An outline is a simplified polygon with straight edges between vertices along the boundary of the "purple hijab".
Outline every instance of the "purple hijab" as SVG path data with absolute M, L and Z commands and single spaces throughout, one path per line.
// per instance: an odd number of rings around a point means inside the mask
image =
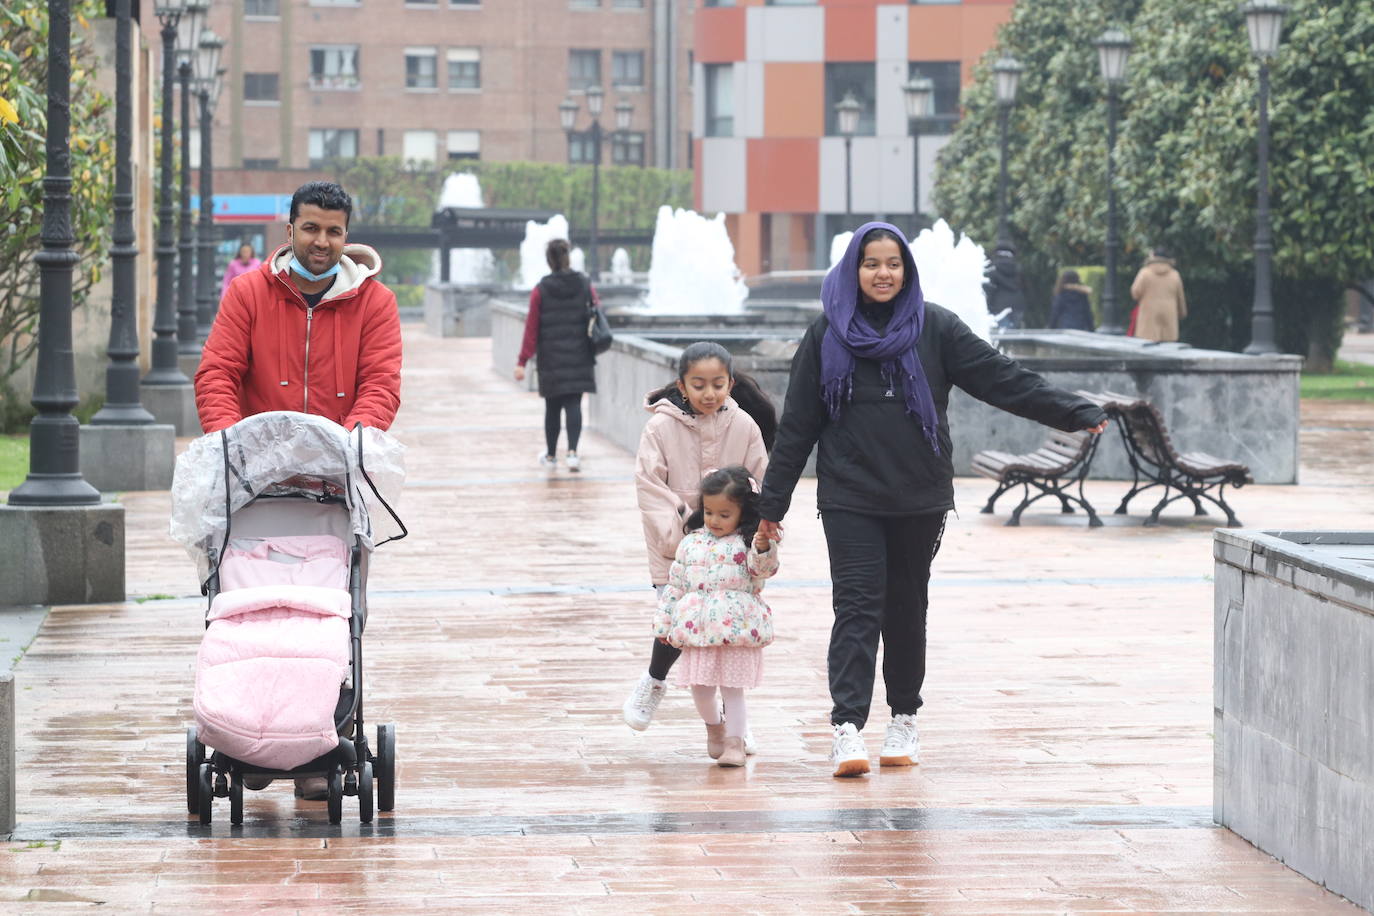
M 868 222 L 856 230 L 842 259 L 825 275 L 821 293 L 823 309 L 830 325 L 821 342 L 821 395 L 832 419 L 838 417 L 845 402 L 851 400 L 856 357 L 878 361 L 885 382 L 894 388 L 899 383 L 905 395 L 906 413 L 918 421 L 935 454 L 939 454 L 938 416 L 929 384 L 915 349 L 924 325 L 925 305 L 914 260 L 904 236 L 898 228 L 885 222 Z M 860 297 L 858 271 L 864 236 L 873 229 L 886 229 L 900 240 L 905 275 L 902 289 L 892 301 L 893 313 L 884 335 L 879 336 L 858 311 Z

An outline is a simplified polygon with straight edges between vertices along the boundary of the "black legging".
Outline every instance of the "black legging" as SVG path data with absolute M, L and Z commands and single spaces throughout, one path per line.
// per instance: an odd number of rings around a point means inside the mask
M 576 452 L 582 426 L 581 402 L 582 392 L 569 394 L 545 398 L 545 429 L 547 450 L 546 454 L 551 456 L 555 454 L 560 431 L 560 414 L 565 412 L 568 446 L 568 451 Z

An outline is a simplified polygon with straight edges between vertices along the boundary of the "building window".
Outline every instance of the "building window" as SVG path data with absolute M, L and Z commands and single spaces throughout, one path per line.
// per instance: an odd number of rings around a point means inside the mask
M 705 100 L 706 115 L 705 134 L 709 137 L 728 137 L 734 135 L 733 124 L 733 65 L 728 63 L 722 64 L 708 64 L 704 66 L 705 86 L 706 93 Z
M 480 132 L 475 130 L 452 130 L 447 132 L 447 159 L 452 160 L 480 160 Z
M 568 162 L 575 164 L 591 164 L 595 158 L 595 147 L 590 132 L 571 132 L 568 141 L 569 145 Z
M 569 8 L 574 9 L 598 9 L 600 6 L 600 0 L 569 0 Z
M 480 48 L 455 48 L 447 50 L 448 86 L 450 90 L 479 90 L 481 86 L 481 65 Z
M 946 62 L 931 62 L 924 61 L 909 63 L 909 76 L 913 78 L 919 76 L 931 79 L 934 85 L 934 93 L 930 113 L 936 117 L 957 117 L 959 113 L 959 104 L 961 81 L 961 66 L 958 61 Z
M 430 8 L 437 8 L 438 4 L 438 0 L 405 0 L 405 6 L 409 7 Z
M 644 0 L 612 0 L 612 6 L 617 9 L 642 9 L 644 6 Z
M 612 138 L 612 162 L 617 165 L 626 165 L 643 166 L 645 162 L 645 135 L 641 132 L 616 132 Z
M 403 159 L 407 165 L 414 165 L 433 166 L 436 160 L 437 142 L 437 133 L 432 130 L 406 130 L 403 136 Z
M 481 5 L 481 0 L 449 0 L 449 4 L 451 8 L 479 8 Z
M 767 5 L 791 6 L 816 5 L 817 0 L 766 0 Z
M 309 0 L 309 6 L 325 6 L 354 7 L 361 6 L 361 0 Z
M 570 90 L 584 90 L 593 85 L 600 85 L 601 79 L 601 52 L 597 50 L 583 50 L 571 49 L 569 53 L 569 70 L 568 85 Z
M 736 0 L 705 0 L 704 5 L 707 7 L 732 7 L 736 6 Z
M 248 170 L 269 170 L 279 168 L 279 159 L 274 157 L 272 158 L 244 158 L 242 161 L 242 168 Z
M 311 47 L 310 52 L 311 67 L 310 76 L 310 88 L 315 89 L 356 89 L 360 87 L 359 70 L 359 49 L 357 45 L 326 45 Z
M 875 103 L 875 64 L 847 62 L 843 63 L 827 63 L 825 70 L 825 101 L 826 135 L 839 135 L 837 114 L 834 106 L 848 95 L 852 95 L 862 106 L 855 136 L 873 136 L 876 132 Z
M 279 0 L 245 0 L 244 13 L 246 18 L 279 18 Z
M 644 87 L 644 53 L 640 51 L 614 51 L 612 59 L 612 85 L 617 88 L 629 88 L 638 89 Z
M 406 89 L 432 90 L 437 88 L 437 51 L 433 48 L 405 48 Z
M 354 129 L 311 129 L 309 133 L 309 152 L 310 168 L 320 168 L 333 159 L 355 159 L 358 154 L 358 131 Z
M 243 98 L 245 102 L 279 102 L 279 73 L 250 73 L 244 72 L 244 79 Z

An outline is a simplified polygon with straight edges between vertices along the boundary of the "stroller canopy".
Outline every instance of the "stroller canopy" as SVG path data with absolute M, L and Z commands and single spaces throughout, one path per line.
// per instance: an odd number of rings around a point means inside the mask
M 404 478 L 404 445 L 382 430 L 360 426 L 350 431 L 323 416 L 277 410 L 247 417 L 227 429 L 195 440 L 176 462 L 172 492 L 171 537 L 187 549 L 205 578 L 209 572 L 209 550 L 223 548 L 231 514 L 261 495 L 338 495 L 348 507 L 352 530 L 368 549 L 404 534 L 404 527 L 394 513 Z

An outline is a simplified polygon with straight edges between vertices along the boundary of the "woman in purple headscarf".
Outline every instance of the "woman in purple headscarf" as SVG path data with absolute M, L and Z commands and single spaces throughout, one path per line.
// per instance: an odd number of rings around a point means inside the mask
M 939 547 L 946 513 L 953 505 L 951 438 L 945 413 L 952 384 L 999 408 L 1066 431 L 1105 429 L 1106 413 L 1097 405 L 1050 385 L 980 339 L 949 310 L 924 301 L 913 257 L 902 232 L 890 224 L 872 221 L 857 229 L 842 259 L 828 273 L 821 288 L 824 312 L 808 329 L 794 357 L 785 404 L 759 504 L 763 533 L 776 538 L 809 453 L 818 442 L 817 499 L 829 548 L 835 618 L 828 652 L 834 776 L 858 776 L 870 771 L 862 736 L 872 697 L 879 639 L 885 647 L 883 672 L 891 714 L 879 765 L 911 765 L 918 761 L 916 716 L 925 672 L 927 591 L 931 563 Z

